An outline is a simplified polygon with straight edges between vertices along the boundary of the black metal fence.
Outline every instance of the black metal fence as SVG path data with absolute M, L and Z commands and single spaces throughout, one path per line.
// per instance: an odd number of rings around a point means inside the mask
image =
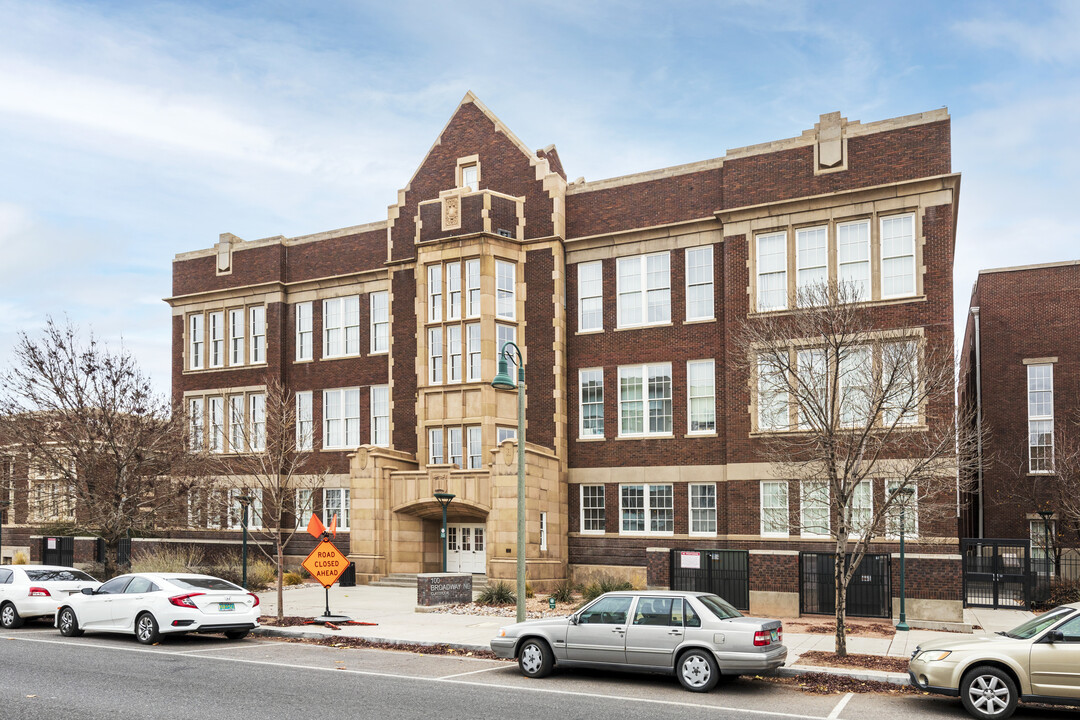
M 1028 541 L 1012 539 L 964 539 L 960 541 L 963 560 L 963 594 L 965 605 L 972 607 L 1010 608 L 1029 608 L 1032 573 Z
M 714 549 L 684 550 L 672 549 L 670 555 L 670 569 L 669 576 L 671 589 L 708 592 L 718 595 L 738 609 L 749 611 L 749 552 L 745 550 L 718 550 Z
M 887 554 L 866 554 L 857 567 L 847 590 L 846 610 L 848 616 L 891 618 L 891 557 Z M 831 553 L 801 552 L 799 565 L 800 601 L 800 614 L 834 614 L 836 605 L 835 578 L 835 556 Z M 845 563 L 850 564 L 851 554 L 845 556 Z
M 74 567 L 74 537 L 54 536 L 42 537 L 42 563 L 47 565 Z
M 118 543 L 116 562 L 118 566 L 124 567 L 130 565 L 131 549 L 131 538 L 121 538 Z M 100 563 L 104 563 L 106 559 L 107 548 L 105 540 L 98 537 L 96 547 L 96 561 Z
M 1080 601 L 1080 548 L 1052 548 L 1048 554 L 1039 548 L 1033 548 L 1031 562 L 1031 580 L 1029 585 L 1028 598 L 1029 605 L 1038 608 L 1055 606 L 1063 603 Z

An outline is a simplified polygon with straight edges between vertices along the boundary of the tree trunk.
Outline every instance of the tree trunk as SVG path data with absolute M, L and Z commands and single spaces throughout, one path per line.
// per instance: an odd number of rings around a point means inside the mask
M 845 581 L 844 555 L 841 553 L 834 564 L 835 570 L 834 574 L 835 586 L 835 618 L 836 624 L 835 651 L 838 656 L 843 657 L 847 656 L 846 633 L 846 595 L 847 587 Z
M 103 577 L 101 578 L 102 582 L 112 578 L 118 574 L 118 569 L 119 537 L 105 537 L 104 542 Z
M 284 547 L 281 540 L 281 531 L 276 532 L 276 548 L 277 570 L 276 586 L 277 594 L 277 618 L 279 622 L 283 621 L 284 614 L 283 611 L 283 574 L 284 570 L 283 563 L 283 555 Z

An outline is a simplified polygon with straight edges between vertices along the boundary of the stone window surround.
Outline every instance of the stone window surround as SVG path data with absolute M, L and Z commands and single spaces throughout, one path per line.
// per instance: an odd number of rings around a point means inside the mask
M 251 308 L 266 307 L 265 303 L 255 303 L 233 304 L 218 303 L 198 310 L 183 313 L 184 323 L 183 341 L 184 373 L 222 372 L 232 369 L 265 367 L 267 363 L 266 343 L 264 338 L 264 359 L 257 363 L 250 362 L 251 334 Z M 231 362 L 230 312 L 242 309 L 244 317 L 244 331 L 243 340 L 245 349 L 244 360 L 237 364 Z M 210 315 L 221 312 L 222 320 L 222 338 L 223 342 L 222 365 L 210 366 L 211 341 L 210 334 Z M 197 368 L 191 368 L 191 318 L 195 316 L 202 316 L 202 365 Z

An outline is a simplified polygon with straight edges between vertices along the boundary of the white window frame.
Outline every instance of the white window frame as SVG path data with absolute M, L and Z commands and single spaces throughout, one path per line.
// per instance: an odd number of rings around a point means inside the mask
M 914 213 L 903 213 L 903 214 L 883 216 L 879 218 L 879 229 L 881 293 L 881 299 L 898 298 L 916 296 L 918 283 L 918 269 L 917 265 L 918 245 L 917 225 Z M 900 221 L 906 218 L 911 220 L 911 252 L 901 254 L 886 256 L 886 249 L 885 232 L 886 224 L 895 221 Z M 896 293 L 890 294 L 886 292 L 886 276 L 885 267 L 888 260 L 896 260 L 902 258 L 910 258 L 911 276 L 911 285 L 909 289 Z
M 427 265 L 428 315 L 428 322 L 441 322 L 442 318 L 442 264 L 436 264 Z
M 810 279 L 804 279 L 804 275 L 812 271 L 815 275 L 824 272 L 824 286 L 828 287 L 829 269 L 829 225 L 818 225 L 809 227 L 803 227 L 795 229 L 796 289 L 797 298 L 804 291 L 816 285 L 822 285 L 820 278 Z M 804 252 L 802 246 L 803 239 L 824 237 L 823 262 L 819 264 L 804 264 Z M 815 245 L 813 252 L 820 252 L 819 248 Z
M 627 483 L 619 485 L 619 534 L 631 536 L 669 536 L 674 534 L 674 520 L 675 516 L 674 499 L 674 486 L 670 483 Z M 633 487 L 642 489 L 644 530 L 625 530 L 626 520 L 624 514 L 626 508 L 624 502 L 623 489 Z M 671 501 L 670 507 L 666 508 L 654 507 L 652 490 L 655 489 L 668 488 Z M 670 518 L 671 530 L 652 530 L 656 519 L 655 512 L 662 509 L 670 511 Z
M 787 262 L 788 244 L 786 230 L 781 232 L 763 233 L 755 236 L 756 308 L 757 312 L 767 312 L 787 309 L 789 304 L 787 275 L 788 271 Z M 766 273 L 762 273 L 762 242 L 779 239 L 784 250 L 782 264 L 783 270 L 776 270 Z M 780 286 L 783 290 L 783 303 L 775 305 L 766 305 L 763 299 L 765 294 L 762 282 L 762 278 L 773 275 L 780 276 L 781 280 Z
M 305 528 L 314 512 L 314 491 L 310 488 L 299 488 L 295 490 L 294 507 L 294 512 L 295 528 Z
M 223 453 L 225 445 L 225 408 L 223 396 L 211 396 L 208 402 L 209 442 L 208 446 L 211 453 Z
M 769 480 L 759 482 L 760 531 L 761 537 L 790 537 L 790 520 L 789 489 L 787 480 Z M 766 506 L 766 486 L 775 486 L 781 490 L 782 500 L 782 506 Z M 767 512 L 771 510 L 782 514 L 784 531 L 768 530 L 770 524 L 767 520 Z
M 201 397 L 193 397 L 188 400 L 189 434 L 189 448 L 193 451 L 199 451 L 204 449 L 206 440 L 205 435 L 205 398 Z
M 234 308 L 228 310 L 227 318 L 229 339 L 229 366 L 239 366 L 245 364 L 245 320 L 246 314 L 244 308 Z
M 475 191 L 479 189 L 478 185 L 479 171 L 478 163 L 471 163 L 460 165 L 461 188 L 471 191 Z
M 189 354 L 188 362 L 190 370 L 200 370 L 204 368 L 205 321 L 205 317 L 203 313 L 197 313 L 189 315 L 188 326 L 189 340 L 188 344 Z
M 770 389 L 766 385 L 768 375 L 781 373 L 784 369 L 774 368 L 767 354 L 758 355 L 756 383 L 757 387 L 756 401 L 756 423 L 759 432 L 776 432 L 785 431 L 790 428 L 790 394 L 783 383 L 777 383 L 780 389 L 774 388 Z M 781 422 L 775 425 L 765 422 L 768 418 L 766 414 L 767 409 L 772 407 L 772 402 L 776 402 L 776 413 Z M 767 396 L 770 399 L 768 403 L 764 400 Z M 780 412 L 781 405 L 784 410 Z
M 239 453 L 247 450 L 247 431 L 245 415 L 246 407 L 245 396 L 241 394 L 228 396 L 227 410 L 228 422 L 228 453 Z
M 295 344 L 296 348 L 295 357 L 296 361 L 307 361 L 313 359 L 313 307 L 311 301 L 294 304 L 295 316 Z
M 688 527 L 690 536 L 711 537 L 716 535 L 718 526 L 717 517 L 717 489 L 715 483 L 689 483 L 687 488 L 688 504 Z M 712 507 L 695 507 L 695 499 L 694 488 L 703 488 L 711 490 Z M 695 522 L 701 518 L 695 518 L 695 512 L 707 514 L 703 520 L 707 523 L 711 522 L 711 530 L 695 530 Z M 708 516 L 711 512 L 711 520 Z
M 323 303 L 323 359 L 359 356 L 360 352 L 360 326 L 359 295 L 351 295 L 325 299 Z
M 617 328 L 644 327 L 671 324 L 670 263 L 670 252 L 665 252 L 618 258 L 616 262 L 617 318 Z M 663 258 L 666 265 L 666 279 L 662 284 L 650 285 L 649 260 Z M 639 321 L 634 322 L 624 316 L 623 299 L 638 296 Z M 650 312 L 653 295 L 664 298 L 662 305 L 664 311 L 658 319 L 650 319 Z M 624 274 L 628 277 L 636 277 L 638 288 L 623 288 L 623 278 Z M 634 264 L 639 265 L 635 270 Z M 622 272 L 625 267 L 627 272 Z
M 481 317 L 481 276 L 480 259 L 474 258 L 464 261 L 465 283 L 465 316 L 470 319 Z
M 500 445 L 507 439 L 512 439 L 516 440 L 517 434 L 516 428 L 497 426 L 496 430 L 497 434 L 497 444 Z
M 516 329 L 516 325 L 511 325 L 503 323 L 496 323 L 496 361 L 501 353 L 504 344 L 509 341 L 517 345 Z M 509 335 L 509 340 L 506 339 L 505 335 Z
M 462 326 L 458 324 L 445 325 L 446 339 L 446 357 L 447 361 L 446 374 L 447 383 L 460 383 L 462 379 L 462 349 Z
M 545 552 L 548 550 L 548 531 L 547 512 L 542 511 L 539 513 L 540 517 L 540 528 L 539 547 L 540 551 Z
M 1054 366 L 1051 362 L 1026 365 L 1028 424 L 1028 474 L 1053 474 L 1055 465 Z M 1045 468 L 1037 468 L 1032 450 L 1032 448 L 1049 448 L 1049 462 Z M 1037 374 L 1044 370 L 1048 373 L 1049 389 L 1033 389 L 1033 383 L 1038 382 Z M 1049 444 L 1032 444 L 1036 437 L 1049 436 Z M 1035 394 L 1042 395 L 1049 394 L 1048 403 L 1035 401 Z M 1034 428 L 1039 427 L 1043 428 L 1037 432 Z M 1048 413 L 1039 410 L 1048 409 Z M 1049 432 L 1045 432 L 1048 425 Z
M 429 428 L 428 433 L 428 464 L 444 464 L 444 430 L 441 426 L 436 428 Z
M 428 381 L 429 385 L 438 385 L 443 383 L 443 329 L 440 325 L 439 327 L 433 327 L 428 329 Z
M 482 377 L 482 330 L 479 322 L 465 324 L 466 380 L 470 382 L 480 381 Z
M 389 352 L 389 328 L 390 324 L 388 291 L 383 291 L 369 293 L 369 302 L 370 346 L 370 354 L 385 354 Z
M 250 349 L 250 364 L 264 364 L 266 360 L 266 309 L 264 305 L 249 307 L 249 333 L 251 338 Z
M 447 427 L 447 463 L 456 465 L 460 468 L 464 467 L 464 449 L 463 429 L 459 426 Z
M 846 351 L 839 359 L 837 384 L 839 391 L 839 417 L 841 425 L 858 427 L 867 425 L 870 421 L 873 374 L 873 347 L 868 345 L 859 345 L 846 347 Z M 857 398 L 862 395 L 861 405 Z
M 858 302 L 865 302 L 872 299 L 872 281 L 871 264 L 872 260 L 870 219 L 863 219 L 840 223 L 836 224 L 837 266 L 837 277 L 838 283 L 859 283 L 863 286 L 856 293 Z M 865 259 L 844 259 L 845 248 L 850 250 L 858 247 L 865 255 Z M 850 277 L 845 277 L 845 273 L 850 273 L 855 267 L 861 267 L 863 276 L 856 281 Z M 854 232 L 864 236 L 854 241 L 844 237 Z
M 715 435 L 717 432 L 715 395 L 716 391 L 715 360 L 711 359 L 687 361 L 686 385 L 687 389 L 687 435 Z M 708 417 L 711 417 L 712 427 L 701 430 L 694 430 L 694 401 L 709 399 L 709 408 Z M 698 366 L 707 367 L 706 372 L 710 382 L 708 394 L 694 395 L 695 387 L 692 382 L 692 368 Z M 698 422 L 703 422 L 699 417 Z
M 483 452 L 481 426 L 475 426 L 467 426 L 465 429 L 465 467 L 468 469 L 483 469 Z
M 687 248 L 684 255 L 685 271 L 685 321 L 703 321 L 715 319 L 715 296 L 714 285 L 715 279 L 714 250 L 711 244 L 697 247 Z M 706 302 L 708 309 L 707 314 L 691 315 L 691 297 L 695 288 L 702 288 L 703 297 L 699 300 Z M 707 268 L 708 281 L 693 278 L 692 268 L 697 267 Z M 695 265 L 693 258 L 699 255 L 705 256 L 704 261 L 699 265 Z
M 463 306 L 461 262 L 457 261 L 445 263 L 446 302 L 446 321 L 458 321 L 462 319 Z
M 603 273 L 601 260 L 578 264 L 578 332 L 597 332 L 603 330 Z M 591 318 L 595 315 L 598 322 L 587 323 L 586 317 Z M 590 306 L 587 310 L 586 304 Z
M 390 443 L 390 416 L 389 385 L 372 385 L 369 392 L 370 418 L 370 441 L 373 446 L 388 447 Z
M 313 403 L 313 393 L 309 391 L 295 392 L 296 440 L 296 446 L 298 451 L 312 451 L 314 446 Z
M 501 319 L 516 320 L 516 277 L 517 268 L 516 263 L 502 260 L 496 260 L 496 317 Z
M 673 382 L 670 363 L 649 363 L 651 364 L 619 366 L 618 371 L 618 398 L 619 416 L 618 437 L 673 437 Z M 653 419 L 650 405 L 654 399 L 651 393 L 652 377 L 662 377 L 666 368 L 666 374 L 669 379 L 667 396 L 658 396 L 655 400 L 667 401 L 669 411 L 667 415 L 669 426 L 667 430 L 655 431 L 651 429 Z M 624 432 L 624 406 L 641 402 L 642 432 Z M 640 401 L 623 399 L 623 379 L 631 371 L 637 371 L 642 383 L 642 397 Z
M 579 526 L 581 534 L 590 534 L 601 535 L 606 533 L 606 487 L 601 484 L 584 484 L 579 486 L 579 507 L 580 521 Z M 586 510 L 599 511 L 599 517 L 590 520 L 599 520 L 599 528 L 587 528 Z M 589 499 L 599 498 L 600 505 L 586 506 L 586 488 L 593 489 L 599 488 L 599 494 L 591 496 Z
M 1030 555 L 1033 572 L 1040 572 L 1037 563 L 1045 566 L 1048 575 L 1053 577 L 1055 573 L 1054 551 L 1057 545 L 1056 518 L 1051 518 L 1047 523 L 1040 519 L 1029 519 L 1029 533 Z M 1046 539 L 1047 524 L 1049 524 L 1050 537 Z
M 248 425 L 249 429 L 248 442 L 250 451 L 260 452 L 266 450 L 266 393 L 253 393 L 248 396 Z
M 818 396 L 817 400 L 820 408 L 825 409 L 828 389 L 827 384 L 828 373 L 827 362 L 827 353 L 824 347 L 812 347 L 798 350 L 796 354 L 796 370 L 801 384 Z M 813 424 L 807 416 L 804 408 L 800 406 L 797 413 L 796 422 L 799 429 L 811 429 Z M 824 418 L 815 418 L 819 423 Z
M 920 391 L 919 386 L 920 381 L 918 373 L 919 367 L 919 347 L 917 341 L 913 339 L 899 342 L 884 343 L 880 345 L 881 374 L 883 387 L 887 379 L 886 375 L 889 369 L 885 366 L 890 347 L 897 347 L 896 357 L 900 358 L 909 354 L 912 365 L 909 370 L 911 379 L 901 377 L 899 386 L 893 389 L 898 390 L 905 403 L 913 396 L 917 398 Z M 886 426 L 891 426 L 895 420 L 898 426 L 914 425 L 918 423 L 920 413 L 918 408 L 897 408 L 887 403 L 883 403 L 882 412 L 882 423 Z M 907 346 L 907 350 L 900 346 Z
M 827 482 L 809 481 L 803 481 L 800 486 L 800 533 L 802 537 L 812 537 L 816 538 L 831 537 L 831 493 Z M 821 512 L 821 503 L 808 503 L 808 498 L 811 493 L 825 496 L 823 505 L 825 524 L 825 533 L 820 533 L 809 530 L 814 521 L 809 519 L 809 512 Z M 817 489 L 806 489 L 811 485 L 818 485 Z
M 603 368 L 584 368 L 579 370 L 578 394 L 579 398 L 579 423 L 578 438 L 601 439 L 605 438 L 604 415 L 604 385 Z M 585 411 L 586 405 L 599 405 L 600 412 L 599 417 L 599 432 L 586 430 L 585 423 Z M 599 375 L 599 386 L 600 394 L 598 402 L 594 400 L 587 402 L 584 396 L 586 380 L 594 381 L 596 377 L 585 377 Z
M 226 340 L 225 315 L 224 311 L 216 311 L 208 313 L 209 339 L 209 368 L 221 368 L 225 366 L 225 346 Z
M 348 530 L 351 499 L 350 496 L 350 489 L 346 488 L 323 488 L 323 524 L 328 527 L 336 510 L 338 514 L 338 522 L 337 526 L 338 530 Z M 338 494 L 338 499 L 335 503 L 335 508 L 331 510 L 328 500 L 331 494 Z
M 323 436 L 322 448 L 330 450 L 354 449 L 361 444 L 359 429 L 360 418 L 359 403 L 359 387 L 328 389 L 323 391 Z M 340 438 L 335 440 L 331 423 L 340 422 Z M 355 407 L 355 415 L 349 415 L 350 400 Z M 353 435 L 350 439 L 350 430 Z
M 856 485 L 851 497 L 851 503 L 847 509 L 848 513 L 849 537 L 861 537 L 873 520 L 873 484 L 871 480 L 863 480 Z

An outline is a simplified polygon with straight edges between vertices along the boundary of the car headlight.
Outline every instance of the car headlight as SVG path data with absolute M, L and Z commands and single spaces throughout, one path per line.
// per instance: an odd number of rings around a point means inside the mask
M 920 659 L 926 662 L 931 662 L 944 660 L 946 658 L 951 655 L 951 651 L 930 650 L 925 652 L 920 655 Z
M 499 631 L 499 636 L 502 637 L 506 637 L 507 635 L 507 629 L 506 627 L 502 627 Z

